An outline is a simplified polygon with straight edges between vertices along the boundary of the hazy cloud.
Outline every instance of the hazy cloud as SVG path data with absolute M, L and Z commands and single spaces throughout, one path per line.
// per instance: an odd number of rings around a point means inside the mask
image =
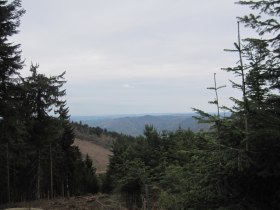
M 234 1 L 216 0 L 189 1 L 183 0 L 101 0 L 85 0 L 81 1 L 67 0 L 29 0 L 23 2 L 23 6 L 27 11 L 22 20 L 21 31 L 13 40 L 22 44 L 23 56 L 26 60 L 25 75 L 31 61 L 40 63 L 40 72 L 48 74 L 57 74 L 66 70 L 68 104 L 73 115 L 84 114 L 104 114 L 154 112 L 189 112 L 190 108 L 199 106 L 206 109 L 215 109 L 206 103 L 211 99 L 211 93 L 205 89 L 212 83 L 212 76 L 214 72 L 218 73 L 220 84 L 228 83 L 227 79 L 228 75 L 220 71 L 221 67 L 234 65 L 236 60 L 233 55 L 223 52 L 223 48 L 230 48 L 236 39 L 236 17 L 245 13 L 246 9 L 234 4 Z M 223 90 L 225 95 L 231 91 L 229 84 L 227 90 Z M 225 96 L 224 103 L 229 103 Z

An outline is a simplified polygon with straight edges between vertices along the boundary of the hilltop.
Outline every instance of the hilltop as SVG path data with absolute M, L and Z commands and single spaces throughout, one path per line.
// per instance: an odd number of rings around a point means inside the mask
M 71 120 L 77 122 L 81 122 L 90 126 L 99 127 L 106 130 L 133 136 L 137 136 L 142 135 L 145 125 L 152 125 L 159 131 L 174 131 L 180 128 L 185 129 L 189 129 L 195 132 L 201 130 L 207 129 L 209 126 L 205 124 L 200 124 L 192 117 L 196 114 L 192 113 L 185 114 L 160 114 L 138 115 L 130 115 L 108 116 L 75 116 L 71 117 Z

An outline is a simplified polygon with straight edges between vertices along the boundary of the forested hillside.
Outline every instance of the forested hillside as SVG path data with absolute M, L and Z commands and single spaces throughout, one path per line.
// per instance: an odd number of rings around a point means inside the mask
M 76 137 L 79 139 L 90 141 L 100 145 L 105 148 L 110 149 L 114 141 L 118 141 L 120 139 L 124 138 L 133 139 L 134 137 L 122 134 L 112 131 L 108 131 L 107 129 L 103 129 L 99 127 L 92 127 L 86 124 L 73 122 L 72 121 L 71 125 L 74 131 Z
M 190 129 L 193 131 L 206 130 L 211 126 L 207 124 L 199 124 L 193 117 L 196 113 L 190 113 L 188 114 L 160 114 L 156 115 L 154 114 L 138 116 L 114 116 L 110 117 L 110 116 L 98 118 L 96 117 L 70 117 L 77 122 L 81 121 L 83 123 L 93 127 L 99 127 L 106 130 L 121 133 L 127 135 L 137 136 L 142 135 L 146 125 L 152 125 L 159 131 L 175 131 L 179 128 L 186 129 Z

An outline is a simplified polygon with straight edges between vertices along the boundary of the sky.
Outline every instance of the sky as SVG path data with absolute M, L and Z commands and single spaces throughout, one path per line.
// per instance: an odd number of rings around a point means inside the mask
M 211 112 L 215 111 L 216 107 L 207 103 L 215 98 L 215 93 L 207 88 L 213 85 L 213 74 L 216 73 L 218 85 L 227 85 L 219 93 L 220 104 L 231 106 L 230 96 L 238 97 L 242 94 L 232 88 L 228 80 L 233 76 L 220 69 L 224 67 L 234 66 L 238 59 L 237 55 L 223 51 L 223 49 L 231 49 L 237 40 L 237 16 L 241 16 L 250 12 L 248 8 L 236 4 L 231 0 L 85 0 L 24 0 L 22 5 L 26 12 L 21 21 L 20 32 L 12 39 L 16 43 L 20 43 L 25 66 L 22 72 L 24 76 L 29 74 L 30 63 L 36 63 L 40 65 L 39 72 L 48 75 L 57 75 L 65 71 L 67 83 L 65 86 L 67 94 L 66 99 L 72 116 L 93 115 L 164 113 L 186 113 L 191 112 L 193 107 Z M 249 32 L 242 28 L 240 32 L 244 35 Z

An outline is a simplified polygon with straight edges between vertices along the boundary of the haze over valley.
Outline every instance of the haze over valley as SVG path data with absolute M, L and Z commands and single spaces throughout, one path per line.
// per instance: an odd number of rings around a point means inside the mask
M 192 117 L 196 115 L 193 113 L 180 114 L 156 114 L 120 115 L 98 116 L 72 116 L 71 120 L 75 122 L 81 122 L 90 126 L 95 127 L 99 127 L 103 129 L 107 129 L 109 131 L 114 131 L 116 132 L 134 136 L 142 135 L 145 127 L 145 125 L 152 125 L 159 131 L 175 131 L 180 128 L 183 129 L 189 129 L 196 132 L 202 129 L 206 129 L 210 126 L 205 124 L 200 124 Z

